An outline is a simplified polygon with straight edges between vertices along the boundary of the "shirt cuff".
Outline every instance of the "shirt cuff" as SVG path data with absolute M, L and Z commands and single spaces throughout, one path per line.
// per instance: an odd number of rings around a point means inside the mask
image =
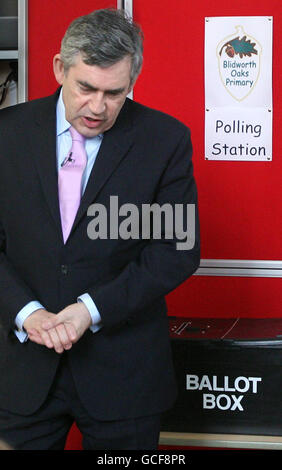
M 90 330 L 94 333 L 100 330 L 102 326 L 101 321 L 101 317 L 97 308 L 93 300 L 89 294 L 86 293 L 81 295 L 77 298 L 77 302 L 81 301 L 84 303 L 88 310 L 90 314 L 92 321 L 92 325 L 90 326 Z
M 15 323 L 17 327 L 17 330 L 14 330 L 15 335 L 18 337 L 19 341 L 23 343 L 24 342 L 28 339 L 28 335 L 27 334 L 23 329 L 23 324 L 26 318 L 30 315 L 35 311 L 39 309 L 43 309 L 44 307 L 37 301 L 31 301 L 20 310 L 17 315 L 15 319 Z

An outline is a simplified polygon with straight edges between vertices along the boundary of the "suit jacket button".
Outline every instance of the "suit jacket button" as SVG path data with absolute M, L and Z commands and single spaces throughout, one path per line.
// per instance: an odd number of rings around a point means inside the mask
M 61 265 L 61 272 L 63 275 L 67 275 L 68 271 L 68 266 L 66 265 Z

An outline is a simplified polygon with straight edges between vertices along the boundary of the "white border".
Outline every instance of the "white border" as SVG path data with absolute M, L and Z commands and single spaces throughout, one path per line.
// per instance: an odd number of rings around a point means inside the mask
M 117 0 L 117 8 L 120 9 L 126 10 L 132 19 L 133 19 L 133 0 Z M 133 101 L 133 90 L 128 94 L 128 98 L 132 99 Z
M 28 0 L 18 0 L 18 103 L 24 102 L 28 100 L 28 50 L 27 46 L 28 24 Z
M 130 15 L 132 18 L 133 16 L 133 0 L 117 0 L 117 8 L 119 9 L 123 9 L 127 11 Z

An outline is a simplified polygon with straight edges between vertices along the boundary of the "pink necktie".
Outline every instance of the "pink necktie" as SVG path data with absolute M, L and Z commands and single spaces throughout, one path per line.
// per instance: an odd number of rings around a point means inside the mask
M 81 186 L 82 176 L 87 162 L 87 158 L 85 148 L 85 138 L 81 135 L 71 126 L 69 130 L 72 137 L 72 146 L 70 151 L 63 163 L 59 171 L 58 182 L 61 219 L 64 241 L 65 243 L 69 235 L 78 209 L 80 204 L 81 196 Z

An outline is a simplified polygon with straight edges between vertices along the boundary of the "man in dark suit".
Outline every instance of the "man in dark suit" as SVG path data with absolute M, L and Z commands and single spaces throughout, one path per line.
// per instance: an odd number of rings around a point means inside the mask
M 176 389 L 170 351 L 165 295 L 194 273 L 199 264 L 200 255 L 196 189 L 191 160 L 192 151 L 189 129 L 174 118 L 136 103 L 127 98 L 140 72 L 142 61 L 142 32 L 124 13 L 113 10 L 101 10 L 75 20 L 68 29 L 62 43 L 61 52 L 54 57 L 54 72 L 60 88 L 54 95 L 2 110 L 0 116 L 0 376 L 0 437 L 17 449 L 63 449 L 68 430 L 75 420 L 83 435 L 85 449 L 156 449 L 158 441 L 161 413 L 173 405 Z M 142 211 L 148 207 L 160 209 L 157 232 L 146 221 Z M 172 211 L 177 208 L 178 216 L 172 226 Z M 164 208 L 168 209 L 164 219 L 161 215 Z

